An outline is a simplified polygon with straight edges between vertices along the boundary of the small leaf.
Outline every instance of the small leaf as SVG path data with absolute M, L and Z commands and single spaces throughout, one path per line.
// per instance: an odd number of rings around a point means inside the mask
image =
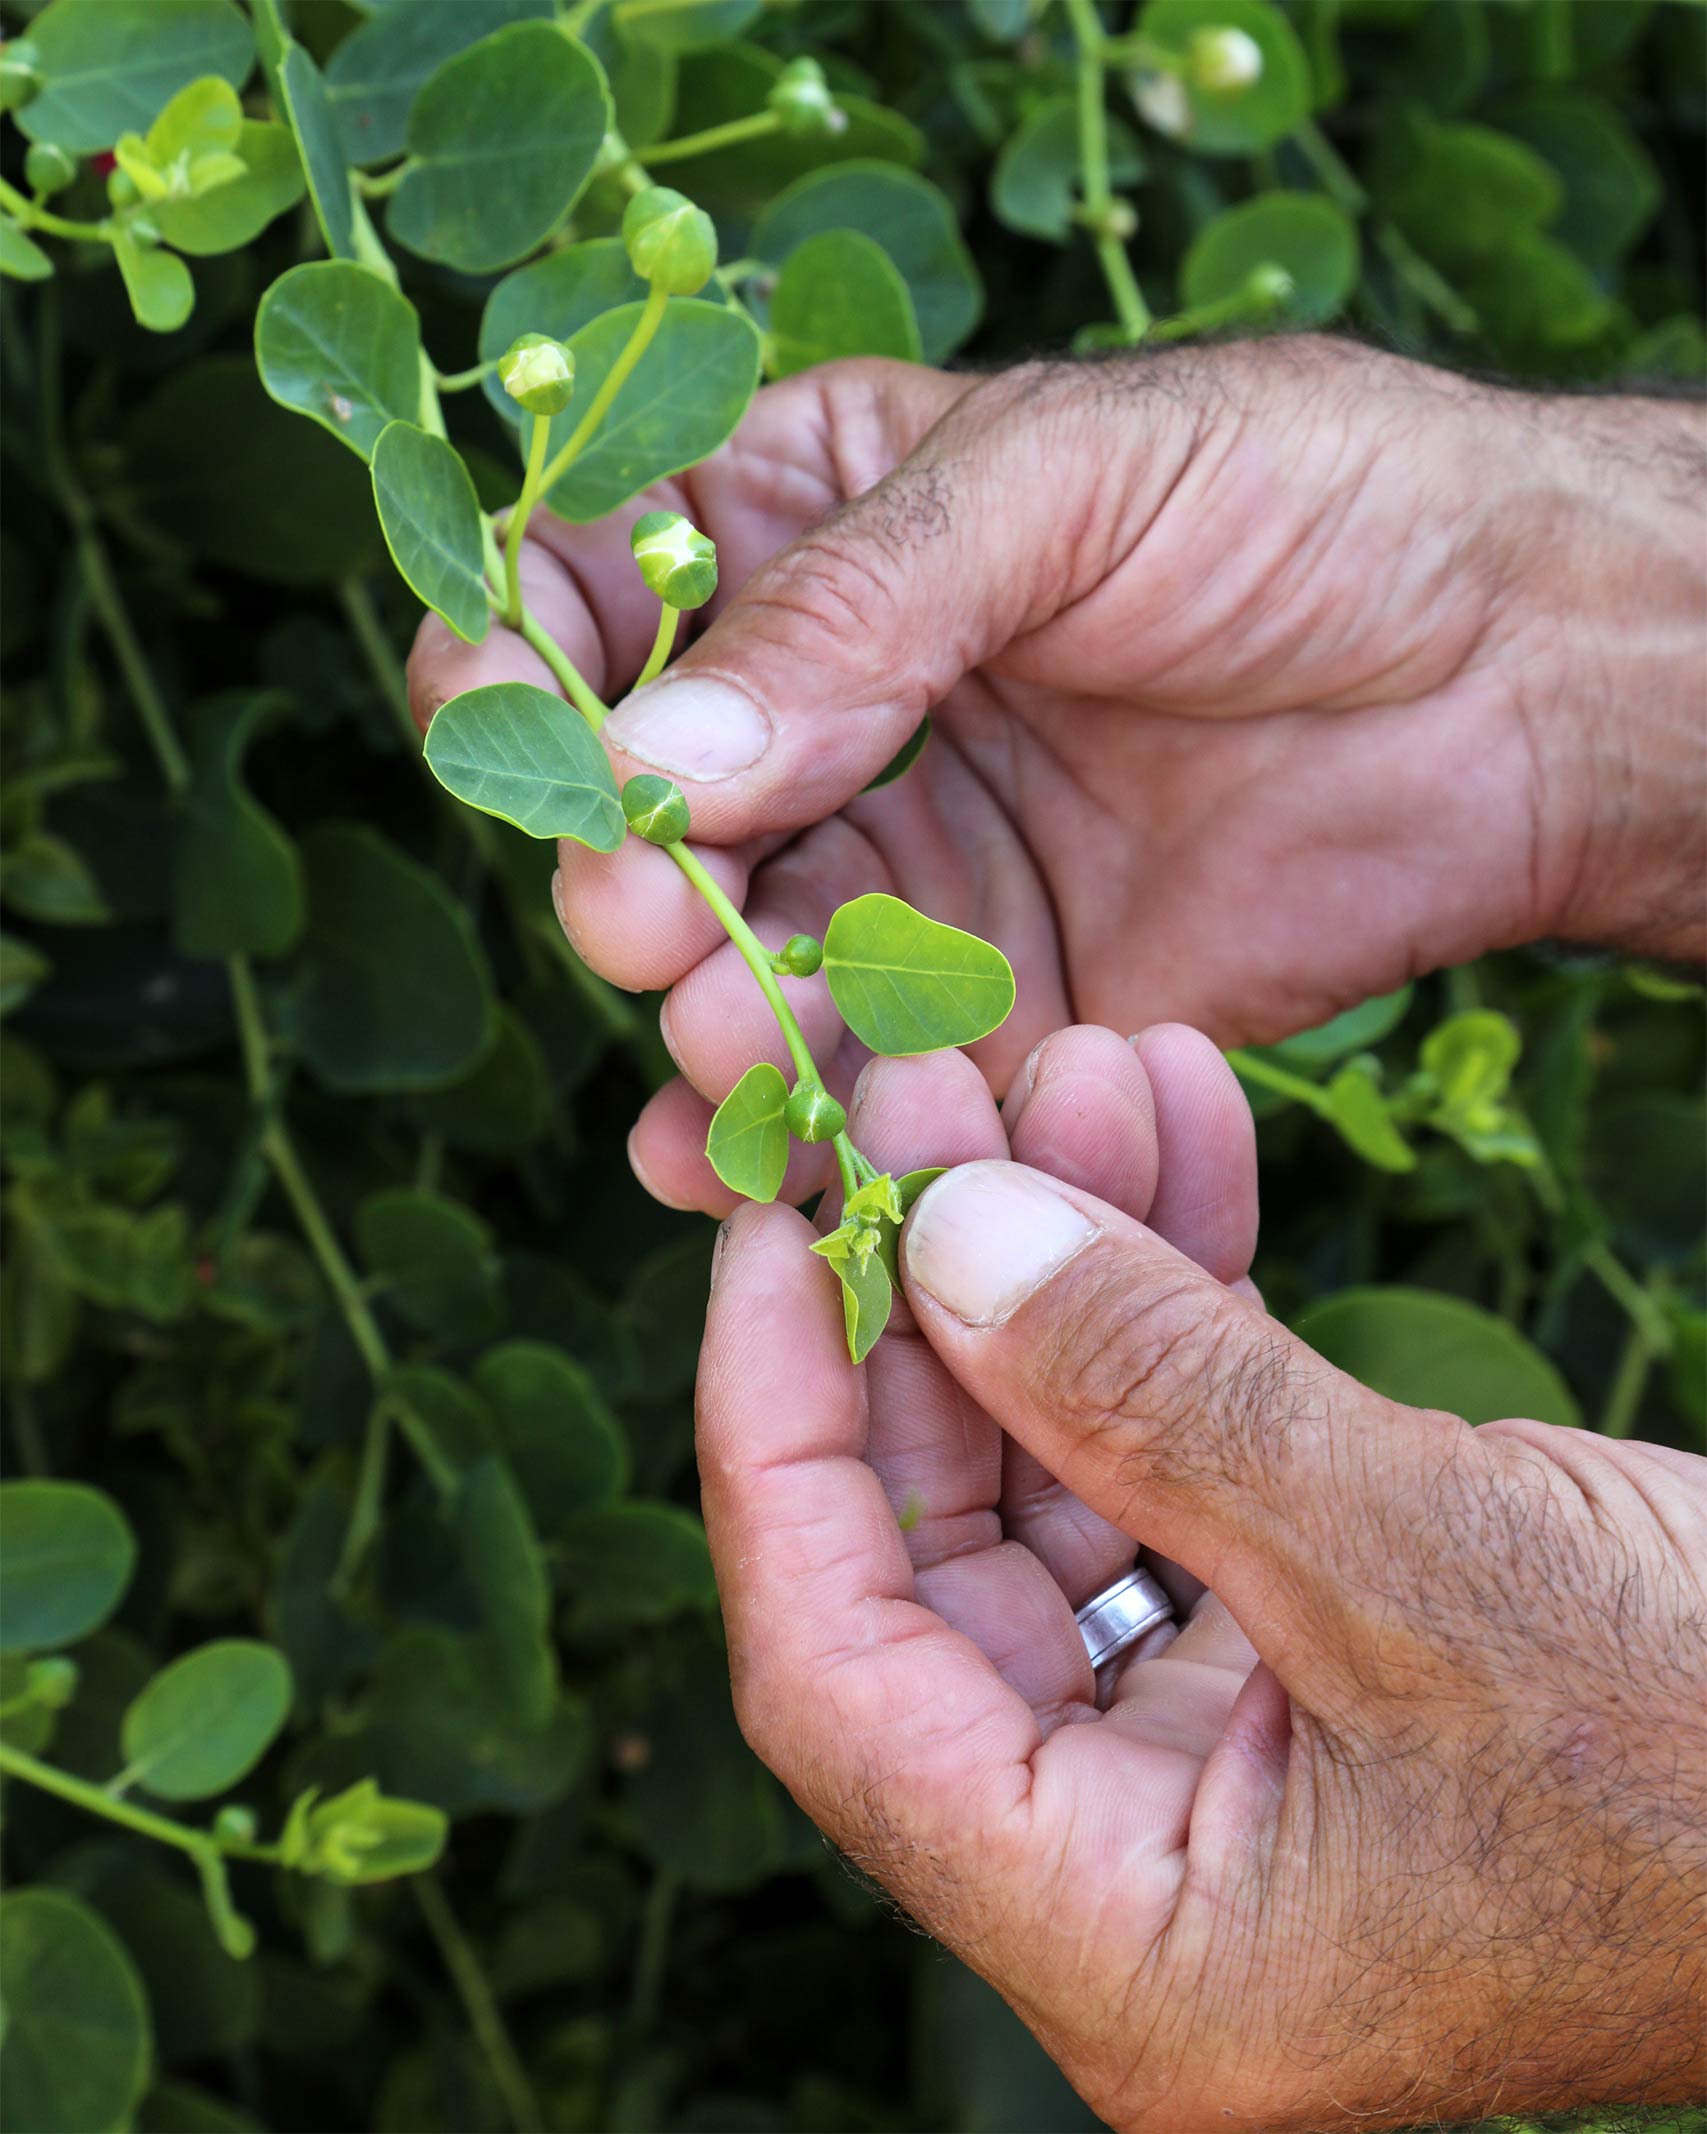
M 591 175 L 609 124 L 609 103 L 602 76 L 591 54 L 549 22 L 520 22 L 498 30 L 436 68 L 418 93 L 409 112 L 406 143 L 410 160 L 389 208 L 388 229 L 397 241 L 420 255 L 465 272 L 482 272 L 509 265 L 531 251 L 570 210 Z
M 150 332 L 173 332 L 183 325 L 193 311 L 195 296 L 193 281 L 183 261 L 170 251 L 140 243 L 122 220 L 114 225 L 113 250 L 137 323 Z
M 295 138 L 307 189 L 328 250 L 337 259 L 352 260 L 356 257 L 354 196 L 351 179 L 338 138 L 336 121 L 318 67 L 301 44 L 286 42 L 277 71 L 278 86 L 284 114 Z
M 1269 0 L 1181 0 L 1150 0 L 1136 19 L 1135 33 L 1173 51 L 1189 64 L 1193 36 L 1207 26 L 1238 31 L 1253 40 L 1261 53 L 1261 71 L 1255 81 L 1215 91 L 1192 83 L 1188 90 L 1191 122 L 1186 138 L 1190 150 L 1213 156 L 1245 156 L 1273 147 L 1311 116 L 1312 88 L 1309 61 L 1290 22 Z
M 415 1328 L 454 1343 L 489 1340 L 499 1326 L 498 1264 L 489 1226 L 456 1202 L 434 1194 L 395 1189 L 370 1196 L 358 1208 L 354 1226 L 363 1263 L 380 1287 L 380 1292 Z
M 506 1464 L 490 1455 L 477 1462 L 463 1477 L 455 1512 L 458 1554 L 479 1606 L 491 1662 L 521 1721 L 531 1725 L 545 1724 L 556 1701 L 559 1685 L 557 1662 L 550 1634 L 552 1594 L 544 1557 L 528 1509 Z
M 105 924 L 112 916 L 96 879 L 82 855 L 62 839 L 45 831 L 35 830 L 26 833 L 6 851 L 0 864 L 0 892 L 9 908 L 42 923 L 62 925 Z
M 398 570 L 417 597 L 466 642 L 480 643 L 486 635 L 489 615 L 485 584 L 480 512 L 472 480 L 459 454 L 448 442 L 401 420 L 388 425 L 374 446 L 371 472 L 380 524 Z
M 286 126 L 244 119 L 238 136 L 237 153 L 244 166 L 244 175 L 195 199 L 162 202 L 151 211 L 165 242 L 190 256 L 209 256 L 238 250 L 301 198 L 305 184 L 300 158 L 291 132 Z
M 173 882 L 174 942 L 180 954 L 199 957 L 278 956 L 292 945 L 302 929 L 304 904 L 302 865 L 294 845 L 273 816 L 255 800 L 240 775 L 244 754 L 256 730 L 282 703 L 277 695 L 232 696 L 211 718 L 198 758 L 176 853 Z
M 971 1044 L 1001 1025 L 1016 997 L 1013 973 L 1001 951 L 971 934 L 929 919 L 899 899 L 873 892 L 840 907 L 832 917 L 824 939 L 824 971 L 839 1012 L 858 1038 L 879 1054 L 901 1056 Z
M 892 1309 L 893 1291 L 889 1274 L 881 1256 L 875 1252 L 863 1263 L 857 1257 L 833 1264 L 841 1286 L 846 1337 L 850 1358 L 856 1366 L 863 1363 L 885 1328 Z
M 88 2130 L 127 2128 L 150 2076 L 152 2045 L 147 1999 L 129 1954 L 98 1913 L 69 1892 L 41 1887 L 8 1893 L 0 1902 L 0 2001 L 6 2016 L 4 2051 L 0 2053 L 0 2123 L 23 2134 L 88 2134 Z
M 990 183 L 990 206 L 1000 222 L 1021 234 L 1062 244 L 1072 236 L 1082 180 L 1077 100 L 1065 92 L 1035 105 L 1003 146 L 993 166 Z M 1144 161 L 1131 129 L 1115 118 L 1108 125 L 1109 177 L 1117 189 L 1132 184 L 1144 174 Z
M 609 757 L 579 714 L 559 697 L 528 683 L 496 683 L 462 693 L 435 713 L 425 743 L 425 759 L 439 781 L 458 798 L 539 838 L 571 838 L 603 853 L 615 852 L 628 832 Z
M 622 1492 L 628 1477 L 628 1450 L 623 1434 L 585 1371 L 561 1350 L 545 1343 L 515 1340 L 488 1351 L 473 1373 L 473 1387 L 488 1405 L 500 1447 L 541 1530 L 550 1538 L 564 1519 L 603 1508 Z
M 256 359 L 267 393 L 281 405 L 314 420 L 367 460 L 383 430 L 392 421 L 412 422 L 418 411 L 421 386 L 419 324 L 412 305 L 369 270 L 343 261 L 312 262 L 289 270 L 265 292 L 256 316 Z
M 1370 1049 L 1399 1025 L 1411 1004 L 1414 989 L 1409 984 L 1394 992 L 1369 999 L 1310 1030 L 1300 1032 L 1266 1049 L 1265 1054 L 1290 1065 L 1312 1068 L 1331 1064 L 1350 1053 Z
M 1194 309 L 1240 294 L 1255 269 L 1268 265 L 1281 267 L 1293 285 L 1281 309 L 1296 323 L 1323 325 L 1338 314 L 1356 286 L 1360 267 L 1357 228 L 1343 208 L 1321 195 L 1273 190 L 1221 213 L 1197 233 L 1180 269 L 1183 301 Z
M 1438 1111 L 1474 1123 L 1505 1096 L 1522 1050 L 1522 1039 L 1510 1019 L 1490 1010 L 1473 1010 L 1450 1017 L 1425 1036 L 1417 1054 L 1420 1069 L 1434 1080 Z
M 49 278 L 54 271 L 51 257 L 15 223 L 0 216 L 0 274 L 27 281 Z
M 1310 1307 L 1294 1323 L 1298 1337 L 1338 1367 L 1385 1397 L 1413 1406 L 1446 1410 L 1475 1424 L 1506 1417 L 1528 1417 L 1571 1427 L 1581 1423 L 1576 1401 L 1551 1362 L 1507 1321 L 1461 1298 L 1395 1285 L 1349 1289 Z
M 156 1674 L 126 1711 L 120 1736 L 128 1779 L 160 1799 L 197 1800 L 224 1791 L 246 1775 L 270 1747 L 288 1717 L 292 1691 L 290 1668 L 275 1648 L 251 1640 L 213 1641 L 186 1654 Z
M 784 1117 L 789 1091 L 784 1077 L 773 1064 L 762 1062 L 750 1067 L 715 1112 L 707 1135 L 706 1154 L 721 1181 L 733 1191 L 759 1202 L 772 1202 L 781 1186 L 789 1153 L 789 1133 Z
M 1417 1157 L 1398 1130 L 1379 1086 L 1379 1069 L 1375 1062 L 1354 1060 L 1339 1068 L 1325 1086 L 1330 1121 L 1350 1147 L 1367 1162 L 1385 1171 L 1406 1172 L 1416 1168 Z
M 201 77 L 216 75 L 240 89 L 253 63 L 254 43 L 249 23 L 231 0 L 54 0 L 29 22 L 29 41 L 36 46 L 44 79 L 40 93 L 12 115 L 31 140 L 52 141 L 79 155 L 112 147 L 124 132 L 145 130 L 177 91 Z
M 52 966 L 48 958 L 32 945 L 15 936 L 0 934 L 0 1015 L 20 1006 L 51 972 Z
M 108 1496 L 86 1485 L 56 1481 L 18 1480 L 0 1484 L 0 1652 L 47 1650 L 72 1643 L 99 1627 L 115 1609 L 130 1580 L 137 1548 L 127 1520 Z
M 786 377 L 822 362 L 863 354 L 917 362 L 922 357 L 919 332 L 907 286 L 883 249 L 860 231 L 829 229 L 805 240 L 790 253 L 782 268 L 771 303 L 769 343 L 773 376 Z
M 552 0 L 409 0 L 377 10 L 338 44 L 325 69 L 326 90 L 346 160 L 362 166 L 387 161 L 403 151 L 410 109 L 422 85 L 439 66 L 494 30 L 518 20 L 550 18 Z
M 893 1288 L 899 1291 L 902 1286 L 898 1257 L 900 1229 L 915 1202 L 929 1185 L 945 1174 L 945 1166 L 920 1168 L 894 1180 L 894 1189 L 899 1206 L 899 1216 L 880 1215 L 877 1250 Z
M 369 1778 L 328 1799 L 317 1799 L 313 1791 L 297 1800 L 287 1823 L 287 1864 L 340 1885 L 357 1886 L 395 1879 L 429 1869 L 441 1856 L 449 1829 L 443 1812 L 418 1801 L 386 1797 Z

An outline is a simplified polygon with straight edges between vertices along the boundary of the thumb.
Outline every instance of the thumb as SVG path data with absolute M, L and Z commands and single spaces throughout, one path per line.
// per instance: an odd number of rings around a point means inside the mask
M 971 1397 L 1089 1507 L 1213 1587 L 1286 1687 L 1323 1710 L 1404 1662 L 1388 1611 L 1371 1600 L 1406 1582 L 1395 1562 L 1427 1527 L 1445 1466 L 1474 1452 L 1474 1436 L 1458 1418 L 1398 1407 L 1337 1372 L 1251 1303 L 1226 1289 L 1136 1221 L 1047 1175 L 1013 1163 L 981 1162 L 956 1168 L 921 1195 L 902 1238 L 906 1291 L 921 1330 Z
M 1020 417 L 1024 397 L 1006 377 L 971 390 L 884 479 L 782 549 L 747 581 L 701 639 L 665 676 L 619 704 L 602 730 L 619 769 L 663 771 L 685 786 L 697 837 L 724 844 L 767 832 L 792 831 L 828 816 L 865 787 L 957 680 L 1055 609 L 1064 575 L 1060 558 L 1084 517 L 1071 469 L 1045 465 L 1047 425 Z

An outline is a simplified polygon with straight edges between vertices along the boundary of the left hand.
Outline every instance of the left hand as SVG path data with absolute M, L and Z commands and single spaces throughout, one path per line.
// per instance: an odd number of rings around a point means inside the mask
M 1707 1461 L 1522 1420 L 1481 1427 L 1395 1405 L 1343 1378 L 1263 1315 L 1244 1277 L 1256 1226 L 1250 1121 L 1225 1063 L 1193 1033 L 1164 1027 L 1126 1047 L 1105 1031 L 1069 1030 L 1040 1046 L 1015 1084 L 1008 1137 L 976 1069 L 956 1054 L 868 1067 L 851 1130 L 877 1163 L 969 1165 L 926 1191 L 902 1236 L 908 1302 L 862 1372 L 848 1368 L 835 1286 L 806 1251 L 811 1228 L 786 1207 L 744 1207 L 728 1224 L 715 1270 L 698 1399 L 704 1504 L 728 1629 L 738 1712 L 749 1740 L 841 1848 L 1008 1998 L 1104 2120 L 1123 2134 L 1410 2124 L 1421 2118 L 1698 2094 L 1704 2075 L 1700 1906 L 1707 1807 L 1701 1623 L 1707 1618 Z M 1098 1699 L 1072 1610 L 1128 1568 L 1142 1541 L 1182 1618 L 1139 1645 Z

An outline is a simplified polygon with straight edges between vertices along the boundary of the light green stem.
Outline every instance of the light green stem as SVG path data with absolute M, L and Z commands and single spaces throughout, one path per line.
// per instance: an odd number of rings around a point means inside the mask
M 406 159 L 382 174 L 355 173 L 355 182 L 361 194 L 367 198 L 383 198 L 394 192 L 408 172 L 411 166 L 410 160 Z
M 792 1009 L 770 964 L 770 956 L 745 920 L 690 847 L 679 840 L 664 847 L 721 922 L 770 1004 L 799 1078 L 820 1085 L 822 1080 Z
M 91 603 L 122 671 L 164 779 L 174 797 L 181 797 L 190 783 L 191 769 L 121 598 L 104 548 L 86 506 L 73 514 L 78 521 L 78 550 Z
M 1154 323 L 1149 330 L 1149 339 L 1156 343 L 1170 342 L 1217 330 L 1225 326 L 1255 321 L 1271 316 L 1277 307 L 1277 300 L 1247 283 L 1224 297 Z
M 1235 1049 L 1225 1053 L 1227 1061 L 1241 1077 L 1305 1105 L 1323 1117 L 1330 1116 L 1332 1107 L 1320 1088 L 1306 1079 L 1274 1065 L 1247 1051 Z
M 547 495 L 584 449 L 661 326 L 668 302 L 668 293 L 655 284 L 650 289 L 630 337 L 597 390 L 590 405 L 560 451 L 549 462 L 540 486 Z
M 1643 1323 L 1632 1316 L 1618 1365 L 1598 1424 L 1600 1434 L 1617 1439 L 1629 1438 L 1635 1426 L 1655 1354 Z
M 670 607 L 667 603 L 661 603 L 661 612 L 654 643 L 634 686 L 638 689 L 656 678 L 668 661 L 674 644 L 679 611 Z
M 460 372 L 448 374 L 435 372 L 436 386 L 441 393 L 467 390 L 479 384 L 496 369 L 498 358 L 493 358 Z
M 523 484 L 508 521 L 504 553 L 505 621 L 512 630 L 520 630 L 523 612 L 519 568 L 520 553 L 527 526 L 540 492 L 549 443 L 551 421 L 549 416 L 536 414 L 531 418 L 533 424 Z
M 539 2102 L 509 2034 L 491 1987 L 436 1878 L 418 1874 L 411 1883 L 420 1910 L 502 2096 L 517 2134 L 541 2134 L 544 2123 Z
M 776 112 L 766 111 L 702 130 L 697 133 L 647 147 L 644 158 L 649 167 L 689 158 L 748 141 L 773 135 L 783 129 L 783 120 Z
M 85 1811 L 199 1859 L 210 1854 L 275 1864 L 280 1858 L 278 1846 L 248 1843 L 223 1837 L 211 1830 L 195 1829 L 117 1798 L 101 1787 L 72 1775 L 0 1740 L 0 1772 L 16 1777 Z
M 529 611 L 523 608 L 519 629 L 524 639 L 546 663 L 576 709 L 595 733 L 601 730 L 608 710 L 550 634 L 541 627 Z
M 98 222 L 77 221 L 62 217 L 44 208 L 4 182 L 0 180 L 0 204 L 21 226 L 72 241 L 112 244 L 114 224 L 109 220 Z
M 1117 319 L 1127 339 L 1135 343 L 1144 336 L 1151 319 L 1122 241 L 1103 228 L 1114 204 L 1108 162 L 1104 36 L 1093 0 L 1064 0 L 1077 49 L 1077 102 L 1079 145 L 1084 211 L 1093 229 L 1097 257 L 1115 307 Z

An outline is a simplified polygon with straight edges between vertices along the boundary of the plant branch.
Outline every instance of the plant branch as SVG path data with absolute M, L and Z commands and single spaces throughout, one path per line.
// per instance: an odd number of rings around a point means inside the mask
M 1077 112 L 1084 215 L 1092 231 L 1096 253 L 1122 329 L 1130 343 L 1142 339 L 1151 318 L 1122 240 L 1108 228 L 1114 204 L 1109 171 L 1106 106 L 1105 39 L 1093 0 L 1064 0 L 1077 49 Z
M 646 163 L 653 166 L 685 159 L 774 134 L 782 130 L 783 121 L 779 114 L 767 110 L 669 141 L 651 145 L 645 150 Z
M 504 548 L 504 619 L 511 629 L 520 630 L 523 610 L 519 568 L 520 552 L 528 523 L 540 493 L 549 445 L 551 422 L 549 415 L 531 416 L 532 428 L 523 484 L 517 500 L 509 515 Z
M 418 1874 L 410 1882 L 420 1910 L 502 2096 L 517 2134 L 542 2134 L 544 2123 L 539 2102 L 509 2034 L 491 1987 L 435 1876 Z
M 658 331 L 669 300 L 667 292 L 655 284 L 650 289 L 629 338 L 596 391 L 592 401 L 561 450 L 548 463 L 540 486 L 547 495 L 584 449 Z
M 113 222 L 109 219 L 99 222 L 77 221 L 60 216 L 42 207 L 5 182 L 0 180 L 0 205 L 23 227 L 72 241 L 111 244 L 113 240 Z
M 655 679 L 667 663 L 674 645 L 679 611 L 661 602 L 661 612 L 654 643 L 634 686 L 638 689 Z
M 198 1858 L 213 1855 L 277 1864 L 280 1860 L 279 1847 L 227 1838 L 210 1829 L 197 1829 L 141 1808 L 0 1740 L 0 1772 L 20 1779 L 94 1815 Z

